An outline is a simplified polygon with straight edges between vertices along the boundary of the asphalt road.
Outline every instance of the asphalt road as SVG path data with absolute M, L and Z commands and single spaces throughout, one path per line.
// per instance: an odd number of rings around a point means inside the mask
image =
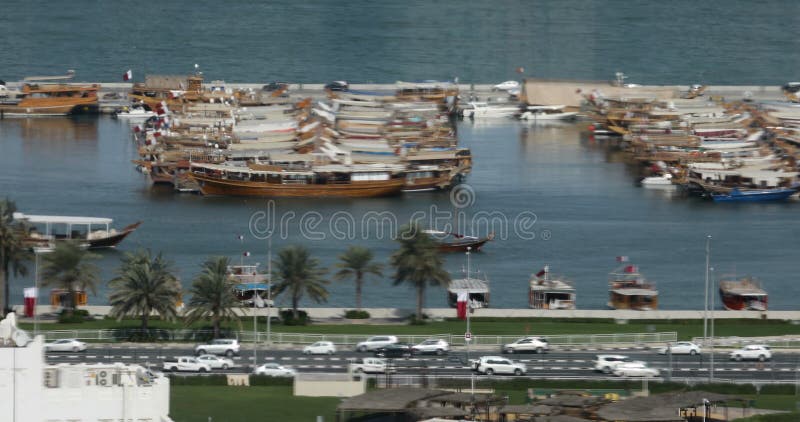
M 77 353 L 46 353 L 47 363 L 134 363 L 158 369 L 165 358 L 192 355 L 194 347 L 163 347 L 143 345 L 130 347 L 119 346 L 93 347 L 90 343 L 88 351 Z M 593 371 L 593 361 L 598 351 L 553 351 L 541 355 L 533 354 L 505 355 L 525 364 L 528 370 L 527 376 L 533 378 L 574 378 L 597 379 L 617 378 Z M 774 353 L 773 359 L 764 363 L 751 361 L 736 362 L 728 359 L 727 352 L 714 354 L 714 379 L 746 381 L 744 380 L 795 382 L 800 364 L 800 354 L 790 353 Z M 623 354 L 642 361 L 661 371 L 661 379 L 690 380 L 704 381 L 709 378 L 710 354 L 694 356 L 673 356 L 670 363 L 670 358 L 648 350 L 625 350 L 616 352 L 599 352 L 606 354 Z M 356 358 L 373 356 L 372 354 L 343 351 L 331 356 L 305 356 L 298 350 L 258 350 L 258 363 L 276 362 L 294 368 L 299 372 L 338 373 L 346 372 L 349 361 Z M 470 372 L 464 352 L 458 351 L 446 356 L 417 356 L 407 359 L 391 359 L 398 375 L 468 376 Z M 219 373 L 239 373 L 252 371 L 253 349 L 243 349 L 241 355 L 233 358 L 238 367 L 226 370 L 213 370 Z M 473 352 L 470 359 L 499 353 Z

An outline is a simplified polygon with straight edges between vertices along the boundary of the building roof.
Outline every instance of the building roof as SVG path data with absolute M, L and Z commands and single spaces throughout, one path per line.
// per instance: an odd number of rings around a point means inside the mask
M 597 411 L 597 415 L 606 420 L 622 420 L 630 422 L 669 422 L 686 420 L 678 415 L 678 410 L 682 408 L 689 408 L 702 406 L 704 400 L 714 403 L 743 400 L 739 397 L 701 391 L 690 391 L 686 392 L 661 394 L 645 397 L 637 397 L 609 404 L 602 407 Z
M 506 405 L 499 409 L 499 413 L 504 414 L 511 414 L 534 415 L 550 415 L 553 411 L 553 407 L 546 405 L 536 405 L 527 404 L 523 405 Z
M 433 398 L 431 401 L 442 403 L 465 404 L 471 404 L 473 401 L 473 394 L 466 392 L 456 392 Z M 474 403 L 483 404 L 492 400 L 492 399 L 497 397 L 491 394 L 483 393 L 476 393 L 474 396 Z
M 396 388 L 376 390 L 360 395 L 348 398 L 341 402 L 337 408 L 338 411 L 346 411 L 403 412 L 414 406 L 415 402 L 449 394 L 449 392 L 440 390 L 416 388 L 407 388 Z

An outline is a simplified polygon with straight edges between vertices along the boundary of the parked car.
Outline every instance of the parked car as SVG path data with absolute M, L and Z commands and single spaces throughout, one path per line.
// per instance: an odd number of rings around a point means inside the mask
M 656 377 L 660 375 L 660 370 L 653 368 L 651 368 L 640 362 L 628 362 L 617 365 L 613 371 L 613 375 L 623 377 Z
M 46 343 L 44 347 L 46 352 L 81 352 L 86 350 L 87 348 L 86 344 L 82 342 L 75 339 L 62 339 L 47 343 Z
M 324 86 L 325 91 L 326 90 L 333 91 L 337 91 L 341 92 L 349 90 L 349 86 L 348 82 L 344 81 L 332 81 Z
M 224 355 L 231 357 L 240 353 L 240 345 L 237 339 L 217 339 L 205 344 L 196 346 L 195 351 L 196 355 L 212 354 L 219 355 Z
M 448 353 L 450 350 L 450 346 L 448 342 L 444 340 L 440 339 L 428 339 L 416 345 L 412 346 L 412 353 L 421 354 L 431 354 L 442 355 Z
M 211 369 L 227 369 L 232 368 L 236 366 L 232 359 L 221 357 L 214 355 L 206 354 L 208 355 L 202 355 L 197 357 L 197 359 L 200 363 L 204 363 L 208 365 Z
M 293 377 L 296 375 L 296 371 L 292 368 L 286 367 L 276 363 L 267 363 L 257 367 L 253 372 L 256 375 L 263 375 L 275 377 Z
M 615 368 L 620 364 L 633 363 L 645 363 L 640 361 L 635 361 L 629 357 L 624 355 L 602 355 L 598 355 L 594 363 L 594 370 L 608 374 L 612 373 Z
M 475 361 L 473 368 L 476 372 L 488 375 L 499 374 L 511 374 L 519 376 L 526 373 L 526 367 L 523 363 L 515 362 L 505 357 L 495 356 L 484 356 Z
M 210 366 L 206 363 L 198 361 L 195 357 L 187 356 L 181 357 L 166 358 L 162 365 L 164 371 L 180 372 L 210 372 L 211 370 Z
M 544 353 L 545 351 L 549 350 L 549 345 L 546 339 L 539 337 L 525 337 L 514 342 L 503 346 L 502 352 L 512 354 L 522 352 L 534 352 L 538 354 Z
M 360 358 L 349 364 L 349 371 L 353 373 L 387 373 L 387 371 L 392 372 L 385 359 L 377 358 Z
M 730 352 L 729 356 L 731 360 L 741 361 L 744 360 L 754 360 L 763 361 L 772 359 L 772 353 L 770 348 L 765 345 L 747 345 L 739 349 Z
M 407 358 L 411 357 L 413 353 L 411 345 L 404 343 L 393 343 L 377 348 L 374 353 L 376 357 L 384 357 L 391 358 L 398 357 Z
M 395 336 L 372 336 L 366 340 L 357 344 L 355 350 L 361 352 L 373 351 L 381 347 L 391 344 L 399 342 L 398 338 Z
M 314 343 L 303 348 L 303 353 L 307 355 L 316 354 L 324 354 L 331 355 L 336 353 L 336 348 L 332 341 L 319 341 Z
M 668 352 L 674 355 L 680 354 L 697 355 L 701 353 L 701 347 L 691 342 L 683 341 L 672 344 L 668 344 L 667 346 L 658 349 L 658 353 L 665 356 Z

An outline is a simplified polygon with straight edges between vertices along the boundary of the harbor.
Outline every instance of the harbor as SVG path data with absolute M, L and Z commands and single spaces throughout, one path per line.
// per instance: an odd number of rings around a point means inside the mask
M 327 227 L 343 206 L 353 222 L 368 222 L 348 237 L 350 244 L 367 244 L 381 257 L 392 252 L 391 232 L 417 212 L 448 211 L 452 217 L 429 225 L 454 280 L 464 277 L 463 252 L 472 251 L 476 271 L 483 273 L 487 298 L 491 290 L 492 308 L 511 309 L 524 306 L 517 298 L 528 296 L 528 307 L 542 309 L 696 309 L 702 298 L 683 300 L 676 293 L 693 285 L 702 294 L 704 236 L 689 247 L 642 248 L 629 246 L 645 232 L 667 245 L 686 235 L 699 215 L 723 228 L 739 218 L 763 212 L 761 208 L 720 209 L 715 203 L 735 192 L 777 194 L 776 189 L 796 198 L 796 173 L 790 171 L 792 103 L 784 86 L 644 86 L 626 83 L 624 74 L 605 82 L 526 79 L 495 84 L 432 82 L 351 85 L 344 81 L 321 84 L 260 83 L 228 84 L 221 80 L 208 81 L 199 70 L 187 76 L 143 76 L 138 83 L 71 83 L 63 86 L 95 86 L 100 117 L 81 115 L 46 119 L 7 117 L 0 124 L 13 136 L 5 139 L 27 148 L 54 136 L 89 142 L 65 154 L 106 150 L 102 179 L 128 188 L 107 193 L 127 205 L 112 218 L 140 222 L 119 230 L 126 235 L 136 230 L 118 249 L 156 248 L 193 239 L 193 248 L 178 247 L 177 260 L 183 280 L 190 280 L 202 253 L 233 256 L 243 247 L 265 263 L 266 238 L 253 230 L 253 216 L 272 208 L 274 220 L 292 214 L 318 213 Z M 720 276 L 753 275 L 765 280 L 762 302 L 743 300 L 745 310 L 792 310 L 792 304 L 781 297 L 765 300 L 769 291 L 789 281 L 784 271 L 735 253 L 738 236 L 725 236 L 724 232 L 714 235 L 714 263 L 725 272 L 711 275 L 713 287 Z M 157 236 L 175 230 L 192 215 L 202 219 L 204 206 L 226 213 L 228 240 L 245 235 L 240 245 L 199 240 L 218 233 L 207 229 Z M 600 200 L 599 192 L 624 196 L 640 231 L 632 236 L 624 220 L 607 213 L 600 222 L 573 205 L 593 199 L 598 210 L 613 205 Z M 329 266 L 338 254 L 334 239 L 311 242 L 298 220 L 271 236 L 277 247 L 295 243 L 311 245 Z M 559 217 L 563 206 L 616 245 L 601 242 L 591 249 L 576 245 L 571 223 Z M 638 281 L 638 266 L 620 266 L 616 280 L 604 281 L 619 254 L 633 255 L 657 284 Z M 533 207 L 510 201 L 505 193 L 518 190 L 552 198 Z M 569 282 L 535 281 L 534 271 L 554 264 Z M 790 218 L 797 200 L 767 205 L 767 211 Z M 520 233 L 513 219 L 530 212 L 537 218 L 531 232 Z M 347 306 L 348 286 L 333 286 L 329 304 Z M 426 292 L 432 307 L 454 300 L 435 288 Z M 113 271 L 116 250 L 102 253 L 102 272 Z M 395 288 L 373 300 L 403 301 L 402 288 Z M 674 254 L 695 264 L 678 268 L 663 254 Z M 112 236 L 104 212 L 105 233 L 91 232 L 96 242 Z M 579 163 L 580 173 L 562 173 L 568 162 Z M 103 293 L 87 298 L 90 305 L 103 305 Z M 53 209 L 21 208 L 27 213 L 55 213 Z M 35 222 L 72 222 L 33 215 Z M 747 179 L 753 171 L 776 182 Z M 39 81 L 62 87 L 61 76 Z M 78 201 L 69 215 L 86 215 Z M 715 213 L 729 214 L 734 220 L 715 220 Z M 511 178 L 499 178 L 500 167 L 511 171 Z M 10 93 L 27 86 L 9 83 Z M 327 198 L 326 202 L 308 203 L 309 198 Z M 49 154 L 62 146 L 31 153 Z M 165 214 L 177 206 L 180 217 Z M 468 203 L 453 202 L 463 193 Z M 502 211 L 502 219 L 486 217 Z M 783 124 L 779 134 L 771 124 Z M 779 219 L 760 224 L 781 224 Z

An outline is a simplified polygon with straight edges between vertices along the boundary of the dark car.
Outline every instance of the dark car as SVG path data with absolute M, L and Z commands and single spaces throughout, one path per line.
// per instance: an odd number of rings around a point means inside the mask
M 324 86 L 325 91 L 326 90 L 333 91 L 337 91 L 341 92 L 350 90 L 349 89 L 349 84 L 345 81 L 332 81 Z
M 399 357 L 407 358 L 412 356 L 412 349 L 410 344 L 402 343 L 394 343 L 379 348 L 375 350 L 375 357 L 386 357 L 388 358 Z
M 277 82 L 275 81 L 268 84 L 262 86 L 262 91 L 269 92 L 271 92 L 287 88 L 288 87 L 288 83 L 282 82 Z

